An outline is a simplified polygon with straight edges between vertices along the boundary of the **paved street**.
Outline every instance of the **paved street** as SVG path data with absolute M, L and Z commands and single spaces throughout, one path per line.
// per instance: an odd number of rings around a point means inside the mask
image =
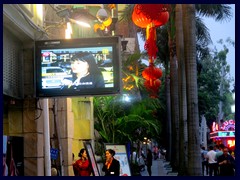
M 156 159 L 158 160 L 153 160 L 152 169 L 152 176 L 177 176 L 177 173 L 171 173 L 171 168 L 166 166 L 170 163 L 162 159 Z M 145 171 L 142 171 L 141 174 L 143 176 L 149 176 L 148 171 L 147 173 L 147 168 L 145 165 Z

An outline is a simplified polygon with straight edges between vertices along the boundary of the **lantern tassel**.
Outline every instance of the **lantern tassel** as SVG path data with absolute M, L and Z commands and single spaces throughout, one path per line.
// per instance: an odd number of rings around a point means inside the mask
M 154 59 L 156 58 L 156 54 L 158 50 L 156 44 L 156 28 L 154 24 L 155 23 L 151 23 L 147 26 L 146 31 L 146 38 L 147 38 L 145 43 L 144 48 L 148 53 L 148 55 L 150 59 Z

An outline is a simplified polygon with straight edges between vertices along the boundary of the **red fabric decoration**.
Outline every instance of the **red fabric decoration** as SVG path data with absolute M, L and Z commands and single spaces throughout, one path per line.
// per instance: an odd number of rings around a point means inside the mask
M 147 39 L 144 46 L 144 49 L 147 50 L 149 58 L 150 59 L 151 59 L 150 63 L 154 61 L 152 60 L 156 58 L 156 54 L 158 51 L 158 49 L 156 43 L 156 29 L 153 24 L 150 24 L 147 28 L 147 35 L 146 39 Z

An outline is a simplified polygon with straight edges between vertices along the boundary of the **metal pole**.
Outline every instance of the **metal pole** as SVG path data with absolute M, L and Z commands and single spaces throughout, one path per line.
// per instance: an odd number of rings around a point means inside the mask
M 48 99 L 43 99 L 43 104 L 44 120 L 44 152 L 45 168 L 45 176 L 51 176 L 51 167 L 50 150 L 50 141 L 49 124 L 49 112 L 48 103 Z

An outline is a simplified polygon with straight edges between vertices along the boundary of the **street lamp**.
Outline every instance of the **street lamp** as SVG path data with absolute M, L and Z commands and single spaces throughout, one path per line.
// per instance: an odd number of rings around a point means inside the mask
M 147 137 L 144 137 L 143 143 L 145 146 L 145 154 L 147 154 Z
M 235 105 L 231 105 L 231 109 L 232 113 L 235 113 Z
M 123 101 L 128 102 L 130 102 L 130 99 L 129 94 L 123 94 Z

